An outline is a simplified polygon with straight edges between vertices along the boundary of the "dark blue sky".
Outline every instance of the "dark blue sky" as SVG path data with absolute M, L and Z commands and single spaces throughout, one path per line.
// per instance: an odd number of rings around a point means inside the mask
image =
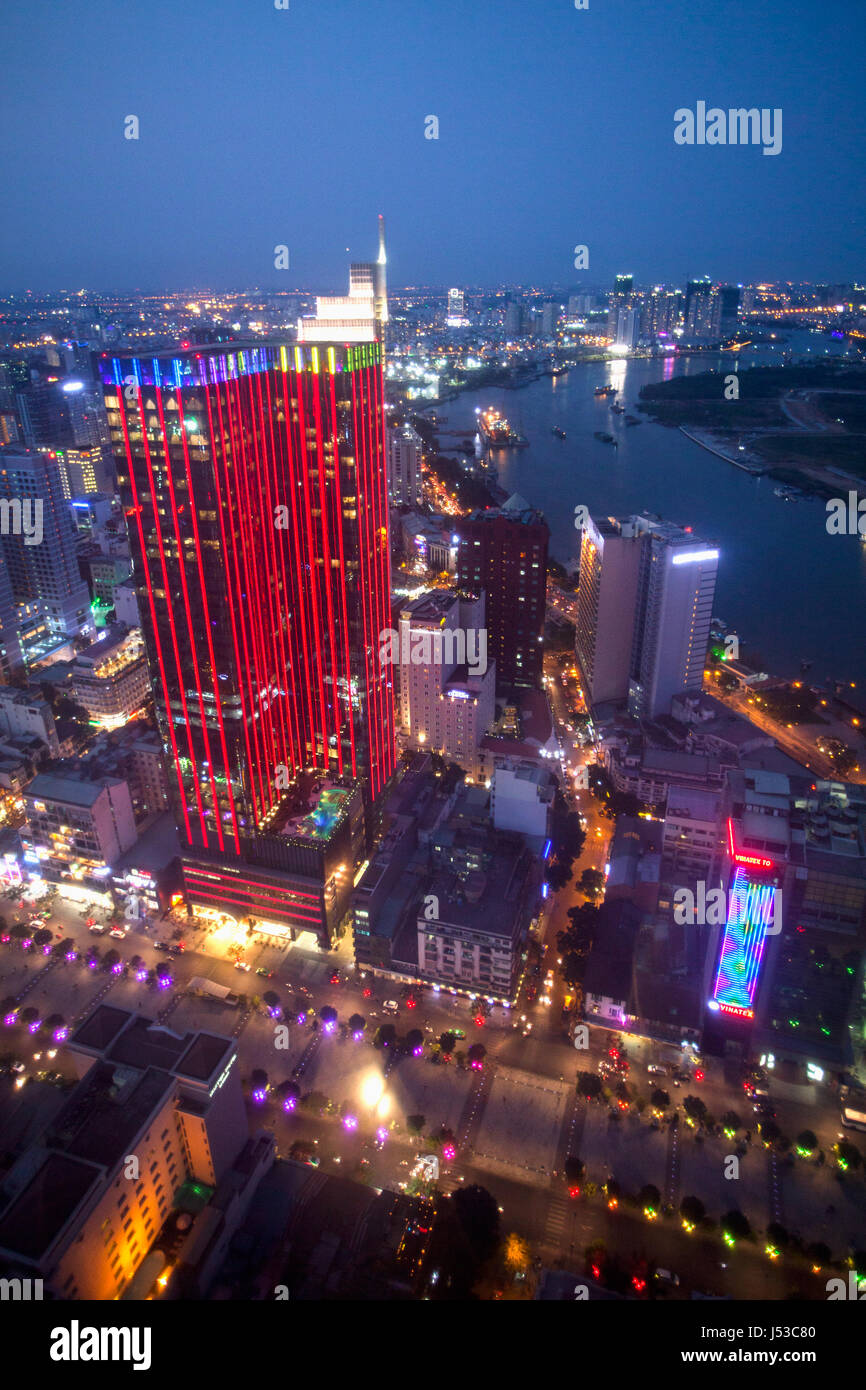
M 864 0 L 593 0 L 585 13 L 566 0 L 294 0 L 279 12 L 270 0 L 93 0 L 34 6 L 31 0 L 7 0 L 3 17 L 2 167 L 5 211 L 0 226 L 0 285 L 3 289 L 232 287 L 256 284 L 344 289 L 346 261 L 374 256 L 376 213 L 388 217 L 390 283 L 605 283 L 621 269 L 643 282 L 704 274 L 729 279 L 863 279 L 865 99 L 860 69 L 866 31 Z M 710 106 L 783 108 L 783 152 L 770 158 L 757 147 L 679 147 L 673 142 L 674 111 L 703 99 Z M 123 139 L 123 119 L 133 113 L 142 122 L 139 142 Z M 590 246 L 589 272 L 573 270 L 574 244 Z M 273 246 L 289 245 L 291 269 L 273 270 Z M 439 141 L 424 139 L 424 116 L 439 117 Z

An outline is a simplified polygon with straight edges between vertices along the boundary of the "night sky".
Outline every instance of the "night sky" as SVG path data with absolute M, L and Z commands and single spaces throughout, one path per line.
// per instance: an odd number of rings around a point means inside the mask
M 594 0 L 579 12 L 570 0 L 294 0 L 281 12 L 268 0 L 109 0 L 34 5 L 31 0 L 8 0 L 3 11 L 2 151 L 4 215 L 0 224 L 0 288 L 8 290 L 304 287 L 345 292 L 346 260 L 374 258 L 377 212 L 387 215 L 391 284 L 606 284 L 620 270 L 645 283 L 703 275 L 743 282 L 765 278 L 846 281 L 863 277 L 865 93 L 860 67 L 866 34 L 864 0 Z M 757 147 L 679 147 L 673 142 L 674 111 L 702 100 L 710 106 L 783 108 L 783 152 L 770 158 Z M 123 119 L 133 113 L 142 123 L 139 141 L 124 140 Z M 589 271 L 573 270 L 573 246 L 590 246 Z M 273 247 L 288 244 L 291 269 L 275 272 Z M 424 139 L 424 117 L 439 117 L 439 141 Z

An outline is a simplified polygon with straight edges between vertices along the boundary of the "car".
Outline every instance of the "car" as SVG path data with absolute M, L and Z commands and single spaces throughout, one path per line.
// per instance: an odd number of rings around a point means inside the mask
M 397 1001 L 393 1000 L 385 1000 L 382 1006 L 385 1011 L 391 1014 L 396 1014 L 399 1010 L 399 1005 Z
M 22 1074 L 25 1070 L 25 1063 L 18 1061 L 11 1062 L 10 1070 L 16 1074 Z
M 651 1064 L 647 1066 L 647 1074 L 654 1076 L 665 1076 L 667 1073 L 667 1069 L 663 1065 L 655 1064 Z
M 100 934 L 104 933 L 105 929 L 103 925 L 93 922 L 89 927 L 89 932 L 96 934 Z
M 118 928 L 112 928 L 109 934 L 112 938 L 119 939 L 124 939 L 127 933 L 123 930 Z
M 336 985 L 340 983 L 340 977 L 338 971 L 334 970 L 331 974 L 329 978 L 329 984 Z
M 251 968 L 250 964 L 240 960 L 235 961 L 235 968 L 246 972 L 250 972 Z
M 466 1038 L 466 1031 L 460 1028 L 451 1028 L 446 1030 L 454 1035 L 458 1040 L 462 1040 Z
M 153 948 L 154 950 L 159 951 L 168 952 L 170 948 L 167 943 L 163 942 L 155 942 Z
M 657 1269 L 655 1273 L 655 1278 L 661 1282 L 675 1286 L 679 1286 L 680 1281 L 679 1276 L 666 1269 Z
M 262 967 L 257 967 L 255 973 L 259 976 L 266 978 L 272 978 L 275 972 L 269 971 Z

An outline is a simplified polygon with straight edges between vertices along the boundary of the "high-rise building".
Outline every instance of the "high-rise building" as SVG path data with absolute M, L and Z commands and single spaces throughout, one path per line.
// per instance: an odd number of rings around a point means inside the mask
M 524 335 L 524 314 L 522 305 L 516 301 L 509 301 L 506 307 L 504 319 L 504 332 L 512 338 Z
M 631 350 L 636 346 L 638 340 L 640 327 L 640 309 L 631 307 L 620 307 L 617 312 L 614 342 L 616 347 Z
M 682 309 L 682 296 L 679 290 L 668 290 L 660 286 L 655 288 L 645 298 L 642 305 L 641 326 L 641 337 L 649 340 L 664 339 L 671 339 L 675 331 L 679 326 Z
M 58 449 L 52 451 L 58 463 L 63 493 L 67 500 L 82 498 L 95 493 L 112 493 L 113 482 L 106 467 L 102 446 L 94 446 Z
M 414 507 L 419 506 L 423 500 L 421 473 L 422 439 L 410 424 L 388 429 L 388 488 L 391 505 Z
M 687 285 L 684 309 L 684 336 L 686 341 L 693 342 L 709 341 L 712 336 L 712 282 L 707 276 L 699 280 L 689 281 Z
M 465 317 L 465 311 L 464 292 L 458 288 L 451 288 L 448 292 L 447 319 L 449 325 L 457 326 L 462 325 Z
M 633 645 L 629 700 L 629 711 L 636 716 L 653 717 L 669 714 L 672 697 L 683 691 L 702 688 L 720 551 L 678 526 L 636 518 L 636 523 L 644 534 Z
M 476 511 L 454 523 L 458 537 L 457 580 L 459 587 L 473 593 L 485 591 L 488 658 L 496 663 L 497 685 L 505 690 L 514 685 L 538 687 L 542 673 L 549 529 L 542 515 L 515 493 L 502 507 Z
M 739 318 L 741 288 L 737 286 L 720 286 L 714 291 L 712 311 L 712 336 L 723 340 L 736 334 Z
M 636 605 L 640 550 L 640 542 L 631 527 L 612 518 L 589 520 L 582 529 L 575 643 L 577 657 L 582 671 L 587 701 L 592 707 L 607 702 L 621 702 L 627 698 L 630 669 L 634 610 Z
M 683 691 L 701 689 L 710 627 L 719 551 L 681 527 L 642 516 L 591 522 L 583 528 L 575 647 L 591 705 L 626 701 L 633 716 L 650 718 L 669 714 L 672 697 Z
M 316 314 L 299 318 L 297 328 L 297 341 L 313 343 L 353 343 L 378 341 L 384 343 L 386 325 L 388 320 L 384 218 L 379 215 L 379 254 L 376 262 L 351 263 L 348 296 L 318 296 Z
M 632 308 L 634 285 L 633 276 L 628 273 L 615 276 L 613 290 L 609 299 L 607 330 L 607 336 L 616 342 L 620 310 Z
M 495 717 L 496 663 L 487 660 L 486 638 L 479 639 L 484 627 L 484 597 L 443 590 L 435 590 L 403 605 L 399 619 L 400 649 L 398 705 L 402 736 L 406 747 L 439 753 L 475 778 L 480 773 L 478 750 Z
M 543 304 L 541 324 L 541 335 L 546 339 L 555 338 L 560 312 L 560 303 L 553 301 L 548 301 Z
M 41 519 L 41 540 L 12 531 L 1 538 L 16 603 L 40 603 L 51 632 L 58 637 L 91 636 L 95 633 L 88 588 L 79 571 L 76 553 L 76 532 L 64 493 L 59 463 L 50 451 L 35 452 L 5 445 L 0 450 L 0 498 L 28 502 Z
M 363 803 L 372 808 L 396 767 L 391 669 L 379 664 L 379 634 L 389 626 L 389 540 L 381 343 L 199 348 L 167 356 L 100 360 L 160 728 L 169 761 L 188 897 L 192 903 L 214 901 L 293 936 L 305 929 L 329 944 L 346 910 L 355 861 L 363 856 Z

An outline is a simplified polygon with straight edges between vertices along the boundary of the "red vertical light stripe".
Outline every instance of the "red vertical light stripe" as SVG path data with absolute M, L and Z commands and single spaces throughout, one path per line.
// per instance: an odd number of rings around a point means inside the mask
M 244 738 L 246 747 L 249 773 L 248 780 L 253 812 L 255 811 L 255 791 L 254 778 L 256 766 L 251 740 L 252 714 L 248 713 L 243 690 L 244 677 L 250 681 L 250 667 L 247 655 L 246 637 L 241 616 L 240 584 L 235 551 L 236 547 L 234 531 L 230 530 L 232 546 L 228 545 L 226 526 L 233 527 L 233 516 L 231 512 L 227 462 L 224 449 L 225 431 L 219 385 L 214 382 L 213 393 L 216 403 L 220 429 L 219 450 L 214 447 L 214 475 L 223 552 L 226 564 L 228 604 L 234 643 L 236 685 L 241 704 Z M 215 441 L 210 390 L 206 396 L 211 437 Z M 225 473 L 225 504 L 220 493 L 220 458 L 221 454 Z M 234 589 L 237 602 L 237 612 L 231 598 L 232 568 L 234 562 Z M 242 642 L 237 641 L 239 629 Z
M 325 480 L 326 462 L 322 407 L 323 379 L 321 373 L 314 380 L 317 449 L 324 583 L 330 644 L 329 653 L 329 669 L 332 682 L 334 721 L 339 774 L 343 773 L 342 736 L 338 688 L 337 646 L 333 607 L 333 585 L 334 579 L 331 561 L 328 507 L 328 497 Z
M 150 568 L 141 517 L 141 507 L 135 476 L 135 467 L 128 432 L 124 399 L 119 400 L 119 413 L 123 430 L 126 454 L 144 574 L 148 597 L 153 633 L 165 702 L 165 713 L 180 796 L 180 801 L 188 844 L 192 846 L 192 837 L 176 739 L 161 641 L 157 619 Z
M 292 775 L 297 772 L 301 755 L 297 705 L 297 701 L 289 691 L 294 684 L 294 666 L 292 650 L 292 632 L 288 620 L 290 612 L 290 589 L 286 566 L 288 539 L 286 530 L 279 532 L 274 527 L 274 540 L 279 559 L 279 567 L 282 584 L 282 611 L 280 615 L 280 638 L 283 655 L 285 686 L 285 717 L 288 723 L 288 735 L 292 761 Z M 277 397 L 276 366 L 266 376 L 268 418 L 270 425 L 272 455 L 274 462 L 274 496 L 277 500 L 285 490 L 287 473 L 287 460 L 275 427 L 275 416 Z M 284 501 L 275 505 L 289 505 Z
M 200 590 L 205 620 L 213 696 L 216 709 L 223 760 L 223 769 L 225 774 L 235 840 L 235 853 L 240 854 L 237 819 L 229 763 L 222 705 L 218 685 L 209 602 L 204 578 L 202 550 L 198 526 L 198 510 L 189 455 L 182 401 L 179 394 L 178 398 L 184 459 Z M 219 824 L 220 816 L 217 795 L 214 789 L 216 815 Z M 211 451 L 215 442 L 211 433 Z M 204 392 L 207 398 L 208 390 L 207 385 Z
M 136 394 L 143 440 L 143 447 L 152 503 L 154 521 L 159 549 L 165 596 L 178 682 L 178 690 L 184 714 L 193 781 L 201 825 L 204 845 L 208 844 L 207 829 L 199 782 L 199 777 L 186 698 L 184 676 L 179 653 L 175 621 L 163 541 L 162 530 L 156 496 L 156 487 L 151 460 L 144 409 L 142 392 L 140 386 Z M 163 441 L 166 452 L 165 466 L 167 475 L 170 470 L 170 461 L 168 457 L 168 442 L 164 437 Z
M 274 430 L 273 403 L 271 392 L 271 369 L 264 373 L 267 400 L 267 411 L 262 396 L 262 375 L 257 378 L 260 416 L 267 424 L 269 468 L 267 476 L 268 512 L 270 519 L 270 534 L 273 575 L 271 605 L 275 647 L 280 675 L 280 701 L 278 709 L 280 733 L 284 752 L 284 761 L 294 775 L 297 767 L 288 696 L 289 664 L 285 631 L 284 614 L 287 601 L 284 546 L 276 529 L 276 515 L 279 463 L 277 441 Z
M 244 468 L 243 475 L 246 504 L 247 533 L 249 537 L 248 572 L 252 576 L 254 596 L 253 608 L 257 625 L 264 680 L 260 676 L 258 694 L 262 739 L 267 760 L 268 811 L 272 810 L 276 800 L 274 781 L 276 767 L 280 760 L 275 739 L 272 703 L 272 675 L 273 663 L 265 607 L 269 595 L 267 583 L 263 584 L 259 557 L 263 553 L 266 562 L 267 550 L 257 544 L 263 525 L 267 525 L 267 519 L 262 516 L 261 474 L 262 470 L 252 399 L 251 379 L 248 375 L 245 379 L 251 414 L 247 417 L 252 438 L 255 467 L 251 467 L 243 427 L 245 416 L 240 380 L 235 381 L 236 403 L 241 430 Z
M 295 571 L 293 577 L 293 595 L 295 606 L 300 614 L 300 631 L 303 653 L 299 653 L 295 668 L 299 684 L 295 687 L 298 698 L 303 693 L 305 704 L 302 723 L 311 738 L 313 728 L 311 678 L 312 667 L 309 662 L 309 648 L 303 560 L 301 550 L 301 528 L 299 522 L 299 509 L 297 469 L 298 449 L 293 445 L 292 430 L 292 415 L 289 392 L 291 386 L 299 392 L 299 380 L 297 372 L 282 372 L 284 418 L 286 438 L 286 471 L 291 524 L 290 528 L 295 559 Z M 305 746 L 302 742 L 299 728 L 299 758 L 304 763 Z M 297 625 L 292 628 L 293 643 L 297 645 Z
M 186 634 L 198 696 L 205 755 L 208 766 L 219 850 L 224 850 L 224 845 L 217 792 L 199 667 L 186 576 L 186 566 L 175 493 L 169 444 L 165 421 L 161 389 L 154 387 L 165 453 L 165 469 L 174 526 L 179 573 L 186 617 Z M 186 459 L 186 445 L 181 394 L 181 389 L 177 388 L 176 395 L 184 454 Z M 190 508 L 194 512 L 194 498 L 190 495 Z M 209 836 L 205 832 L 205 846 L 209 847 Z
M 344 524 L 342 491 L 340 474 L 341 462 L 336 411 L 336 387 L 334 374 L 330 375 L 331 424 L 333 441 L 335 472 L 335 509 L 339 556 L 339 583 L 341 603 L 345 678 L 350 738 L 352 775 L 357 777 L 357 762 L 355 740 L 355 715 L 352 697 L 352 682 L 347 605 L 347 580 L 344 549 L 343 528 Z
M 319 619 L 320 597 L 320 579 L 316 562 L 315 539 L 309 493 L 310 488 L 309 471 L 309 446 L 307 438 L 304 393 L 309 387 L 312 372 L 302 372 L 298 374 L 299 430 L 302 447 L 302 489 L 305 514 L 305 533 L 310 561 L 310 584 L 315 652 L 314 669 L 316 673 L 319 698 L 319 724 L 313 722 L 314 756 L 317 755 L 316 733 L 320 732 L 323 740 L 323 767 L 327 768 L 328 763 L 327 722 L 326 704 L 321 665 L 322 644 Z
M 358 402 L 358 368 L 352 371 L 353 439 L 356 480 L 356 517 L 359 563 L 359 583 L 361 603 L 362 631 L 362 642 L 364 661 L 364 716 L 366 731 L 367 772 L 371 788 L 375 796 L 373 768 L 374 752 L 372 733 L 370 690 L 370 666 L 378 657 L 378 650 L 371 658 L 370 651 L 370 624 L 367 607 L 369 583 L 365 536 L 366 522 L 363 470 L 363 440 L 359 423 Z
M 260 693 L 262 686 L 257 632 L 251 614 L 253 603 L 252 587 L 249 580 L 247 539 L 244 521 L 248 504 L 243 494 L 244 470 L 243 452 L 238 443 L 237 433 L 240 428 L 240 421 L 236 426 L 231 397 L 231 383 L 227 380 L 225 384 L 225 403 L 232 449 L 232 471 L 233 485 L 230 497 L 233 521 L 238 529 L 234 544 L 236 570 L 239 587 L 239 619 L 247 644 L 247 671 L 251 733 L 254 756 L 251 779 L 254 817 L 257 826 L 269 805 L 262 776 L 264 739 L 259 712 Z M 255 794 L 256 778 L 258 782 L 258 801 Z M 226 475 L 228 487 L 228 463 L 226 463 Z

